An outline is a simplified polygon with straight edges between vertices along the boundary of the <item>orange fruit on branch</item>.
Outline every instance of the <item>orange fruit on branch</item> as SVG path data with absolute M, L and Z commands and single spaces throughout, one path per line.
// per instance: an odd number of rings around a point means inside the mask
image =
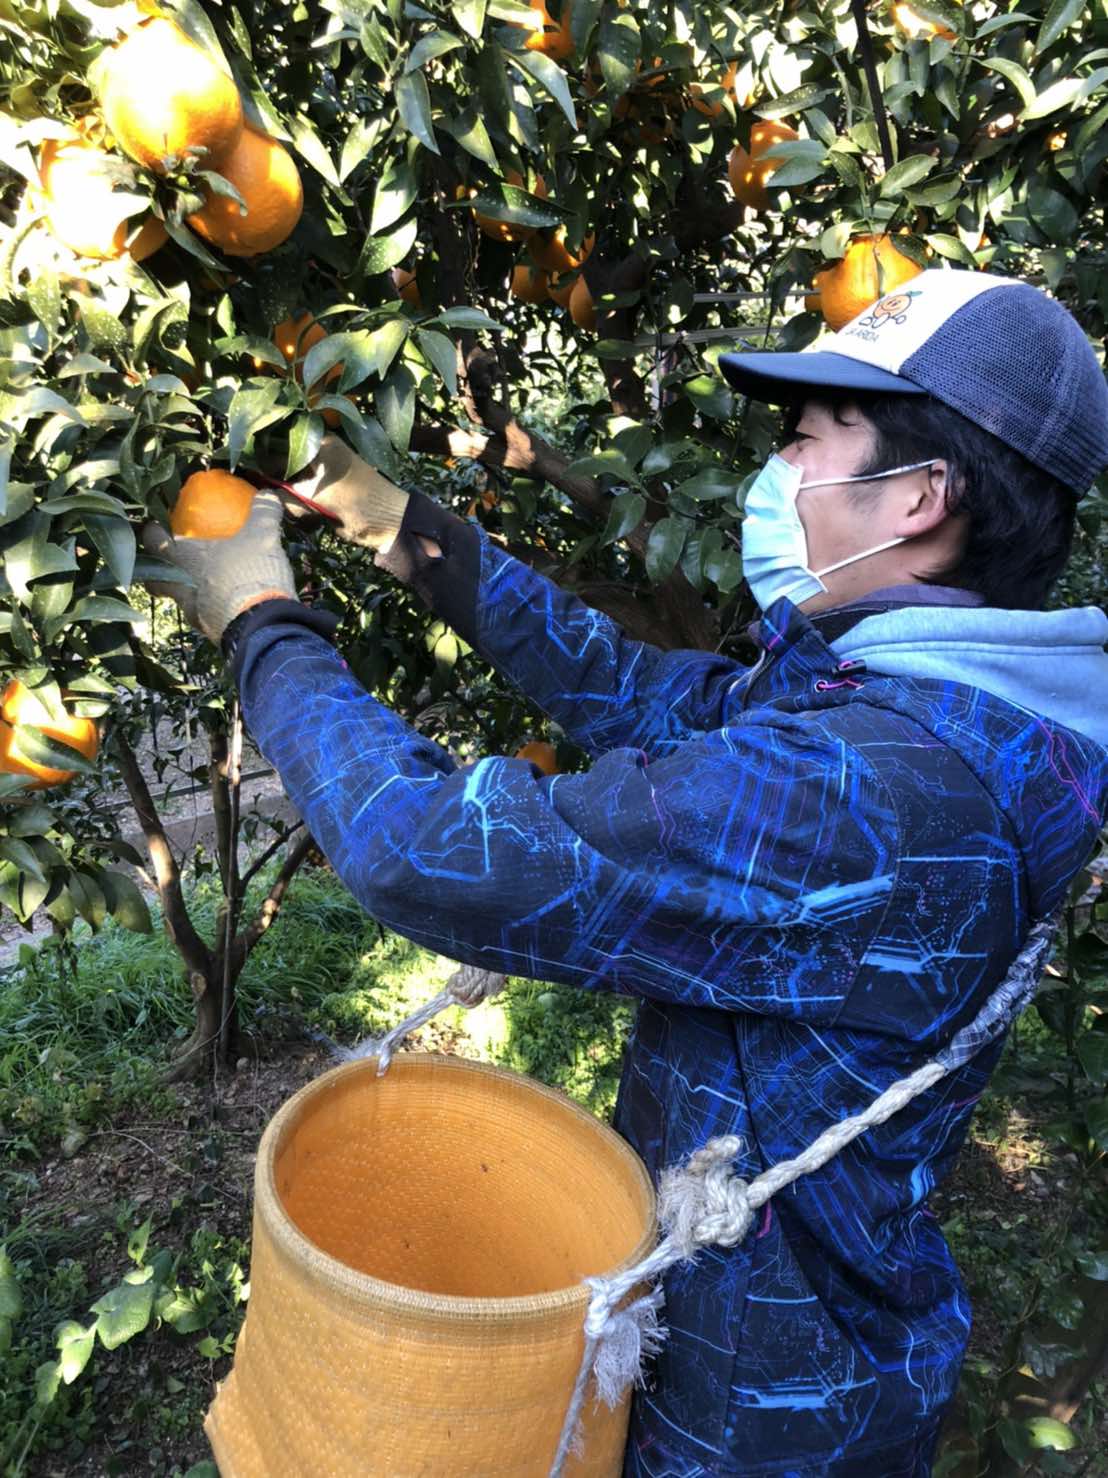
M 533 14 L 532 28 L 524 44 L 526 49 L 539 52 L 558 62 L 565 60 L 574 53 L 575 48 L 570 27 L 570 0 L 563 0 L 560 21 L 556 21 L 550 14 L 544 0 L 528 0 Z
M 230 537 L 239 532 L 249 517 L 255 491 L 252 484 L 222 469 L 211 469 L 194 473 L 182 485 L 170 517 L 170 529 L 175 537 L 217 539 Z
M 592 294 L 582 274 L 573 286 L 568 299 L 568 308 L 571 318 L 577 326 L 588 332 L 595 332 L 597 328 L 597 314 Z
M 566 246 L 566 227 L 560 224 L 551 236 L 547 237 L 536 234 L 531 238 L 529 245 L 530 254 L 536 265 L 549 273 L 563 273 L 571 271 L 582 265 L 592 251 L 595 241 L 595 234 L 589 234 L 575 256 Z
M 710 84 L 707 88 L 702 83 L 694 82 L 689 86 L 692 97 L 692 107 L 710 119 L 715 120 L 723 113 L 724 107 L 723 103 L 703 96 L 704 92 L 713 90 Z M 717 87 L 728 94 L 733 89 L 738 68 L 738 60 L 733 60 L 718 81 Z
M 32 209 L 44 208 L 51 233 L 74 253 L 100 260 L 115 260 L 127 253 L 137 262 L 147 258 L 165 242 L 168 234 L 162 222 L 152 215 L 146 217 L 128 247 L 127 238 L 134 224 L 134 217 L 120 218 L 111 174 L 112 156 L 86 141 L 77 131 L 64 138 L 44 141 L 38 163 L 43 197 L 34 192 L 29 202 Z
M 99 85 L 105 121 L 122 149 L 145 167 L 160 170 L 166 157 L 198 157 L 205 168 L 215 168 L 238 142 L 244 127 L 242 106 L 235 83 L 209 54 L 194 43 L 174 21 L 164 17 L 145 20 L 106 55 Z
M 482 213 L 474 209 L 472 213 L 475 221 L 483 233 L 492 239 L 504 242 L 519 243 L 530 239 L 535 233 L 536 228 L 513 222 L 503 221 Z M 505 178 L 506 184 L 526 189 L 526 184 L 521 174 L 514 170 L 509 170 Z M 548 192 L 543 176 L 537 176 L 534 186 L 530 193 L 541 199 L 547 198 Z M 464 192 L 463 187 L 459 186 L 455 196 L 460 199 Z
M 0 702 L 0 773 L 34 776 L 34 782 L 28 789 L 42 789 L 62 784 L 73 778 L 75 771 L 50 767 L 30 758 L 21 748 L 17 725 L 28 725 L 38 728 L 48 737 L 70 746 L 88 760 L 95 759 L 99 744 L 99 729 L 92 719 L 72 715 L 60 720 L 53 716 L 42 701 L 18 679 L 7 684 Z
M 926 38 L 936 36 L 953 42 L 957 40 L 956 32 L 947 26 L 940 20 L 931 18 L 921 13 L 907 0 L 893 0 L 890 9 L 896 26 L 911 39 Z
M 302 383 L 303 360 L 312 347 L 328 337 L 327 330 L 315 320 L 311 314 L 305 311 L 295 317 L 284 320 L 273 329 L 272 338 L 288 363 L 295 364 L 294 374 L 297 381 Z M 343 366 L 336 364 L 329 369 L 320 380 L 309 387 L 309 404 L 313 404 L 325 390 L 325 386 L 341 376 Z M 337 426 L 342 418 L 333 408 L 325 408 L 322 413 L 325 423 L 332 427 Z
M 555 746 L 548 741 L 542 740 L 529 740 L 517 750 L 514 757 L 526 760 L 547 775 L 561 774 L 557 761 Z
M 568 309 L 573 290 L 576 285 L 577 278 L 563 273 L 550 274 L 547 291 L 548 298 L 559 306 Z
M 734 195 L 743 204 L 754 210 L 765 210 L 770 203 L 767 186 L 770 177 L 783 162 L 783 156 L 773 153 L 774 144 L 799 139 L 797 131 L 785 124 L 775 120 L 757 120 L 751 130 L 751 144 L 749 152 L 739 144 L 735 146 L 729 158 L 728 169 L 729 178 Z
M 415 272 L 410 270 L 397 267 L 392 270 L 392 278 L 399 297 L 405 302 L 416 309 L 422 309 L 422 301 L 418 283 Z
M 893 237 L 866 235 L 853 240 L 841 261 L 815 275 L 815 286 L 820 298 L 819 305 L 828 326 L 837 331 L 881 298 L 893 293 L 923 269 L 897 249 Z
M 549 280 L 547 272 L 520 262 L 513 270 L 509 289 L 511 296 L 522 302 L 535 304 L 547 301 L 548 297 Z
M 297 165 L 280 142 L 247 126 L 242 132 L 238 144 L 219 162 L 218 172 L 236 188 L 246 204 L 245 214 L 235 199 L 207 189 L 205 207 L 188 218 L 188 224 L 207 241 L 230 256 L 251 256 L 271 250 L 285 241 L 297 225 L 303 208 L 303 193 Z

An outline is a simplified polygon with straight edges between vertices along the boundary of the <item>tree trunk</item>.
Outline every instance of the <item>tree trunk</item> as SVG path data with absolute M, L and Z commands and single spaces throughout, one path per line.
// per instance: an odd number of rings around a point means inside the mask
M 163 1079 L 168 1083 L 194 1081 L 213 1074 L 221 1041 L 228 1045 L 219 1055 L 232 1068 L 238 1056 L 239 1034 L 232 989 L 231 1010 L 227 1015 L 224 999 L 222 957 L 215 956 L 208 973 L 191 972 L 189 979 L 195 1004 L 196 1016 L 193 1031 L 174 1053 L 174 1060 Z

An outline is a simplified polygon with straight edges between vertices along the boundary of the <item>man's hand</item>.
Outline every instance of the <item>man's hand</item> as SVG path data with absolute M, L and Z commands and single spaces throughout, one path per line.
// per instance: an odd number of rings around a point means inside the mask
M 284 503 L 276 493 L 262 491 L 254 497 L 249 518 L 236 535 L 222 539 L 175 538 L 158 524 L 147 524 L 142 533 L 142 546 L 148 552 L 174 564 L 191 578 L 192 584 L 147 582 L 152 593 L 171 596 L 178 602 L 187 621 L 217 644 L 227 626 L 238 614 L 267 597 L 297 599 L 291 568 L 280 541 Z
M 382 476 L 337 437 L 325 436 L 315 459 L 295 481 L 296 490 L 308 496 L 338 518 L 337 532 L 345 539 L 378 552 L 387 553 L 400 529 L 409 495 Z

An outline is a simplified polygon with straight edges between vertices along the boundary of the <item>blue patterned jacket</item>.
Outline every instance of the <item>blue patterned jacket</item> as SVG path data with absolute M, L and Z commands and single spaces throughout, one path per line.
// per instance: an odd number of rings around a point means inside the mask
M 446 956 L 508 973 L 635 995 L 641 1001 L 621 1085 L 615 1123 L 655 1175 L 721 1132 L 742 1136 L 739 1172 L 748 1177 L 802 1149 L 829 1123 L 863 1108 L 881 1089 L 919 1064 L 975 1013 L 1019 949 L 1031 919 L 1053 910 L 1094 845 L 1108 806 L 1108 751 L 1093 739 L 965 682 L 840 670 L 841 650 L 785 600 L 762 622 L 763 658 L 753 670 L 706 651 L 663 652 L 629 640 L 608 620 L 507 556 L 478 531 L 416 496 L 387 566 L 415 585 L 436 610 L 593 756 L 587 772 L 546 777 L 524 760 L 492 756 L 463 767 L 363 691 L 326 639 L 324 617 L 278 601 L 238 619 L 229 643 L 251 732 L 340 876 L 375 919 Z M 926 1197 L 949 1170 L 999 1050 L 992 1049 L 773 1201 L 746 1242 L 671 1271 L 665 1282 L 668 1343 L 634 1409 L 626 1472 L 659 1478 L 712 1474 L 926 1474 L 942 1414 L 955 1389 L 971 1316 L 965 1292 Z M 428 561 L 411 540 L 416 531 L 439 539 L 445 557 Z

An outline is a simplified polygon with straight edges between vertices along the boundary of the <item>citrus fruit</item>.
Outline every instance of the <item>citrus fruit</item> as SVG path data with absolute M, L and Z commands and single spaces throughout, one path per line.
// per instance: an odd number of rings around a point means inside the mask
M 907 0 L 894 0 L 890 7 L 896 26 L 911 39 L 926 38 L 937 36 L 953 42 L 957 39 L 956 33 L 940 21 L 932 19 L 920 14 Z
M 549 299 L 564 308 L 568 309 L 573 290 L 576 285 L 577 278 L 563 274 L 555 273 L 550 275 L 547 293 Z
M 553 775 L 561 772 L 557 762 L 555 746 L 546 740 L 531 740 L 520 747 L 513 757 L 526 760 L 548 775 Z
M 533 27 L 524 44 L 526 49 L 539 52 L 556 61 L 563 61 L 572 55 L 575 49 L 570 27 L 570 0 L 563 0 L 561 8 L 561 20 L 557 21 L 551 16 L 543 0 L 529 0 L 530 8 L 534 15 Z
M 248 482 L 220 468 L 192 473 L 181 488 L 170 517 L 170 529 L 175 537 L 217 539 L 230 537 L 239 532 L 249 516 L 256 489 Z
M 69 745 L 90 761 L 96 757 L 99 743 L 99 731 L 93 719 L 69 715 L 63 721 L 55 718 L 40 699 L 19 680 L 13 680 L 7 686 L 0 701 L 0 773 L 30 775 L 36 780 L 28 789 L 40 789 L 62 784 L 73 778 L 75 771 L 58 769 L 37 762 L 24 753 L 20 746 L 17 726 L 21 724 L 37 727 L 48 737 Z
M 578 277 L 569 296 L 568 307 L 570 315 L 576 325 L 589 332 L 595 332 L 597 327 L 597 315 L 592 295 L 583 275 Z
M 409 305 L 417 309 L 422 309 L 422 301 L 418 283 L 415 272 L 398 267 L 393 269 L 392 274 L 394 285 L 400 298 Z
M 495 240 L 515 243 L 527 240 L 535 234 L 535 228 L 512 222 L 502 221 L 474 209 L 473 216 L 478 226 L 485 235 Z M 537 176 L 533 187 L 530 192 L 537 197 L 545 199 L 548 193 L 543 176 Z M 516 171 L 510 169 L 505 177 L 506 183 L 521 188 L 527 188 L 522 175 Z M 459 196 L 462 190 L 459 186 Z
M 730 155 L 728 166 L 729 178 L 734 195 L 743 204 L 754 210 L 765 210 L 769 204 L 767 181 L 783 161 L 782 156 L 772 153 L 774 144 L 797 139 L 800 135 L 788 125 L 774 120 L 758 120 L 751 129 L 751 144 L 749 152 L 740 145 L 736 145 Z
M 816 275 L 815 286 L 820 298 L 820 308 L 826 323 L 836 332 L 878 300 L 892 293 L 922 270 L 916 263 L 898 251 L 892 237 L 867 235 L 854 239 L 841 260 Z
M 510 295 L 522 302 L 534 304 L 546 301 L 548 297 L 549 278 L 546 272 L 523 263 L 516 265 L 512 273 L 510 285 Z
M 566 246 L 566 226 L 560 225 L 550 237 L 534 234 L 529 243 L 530 255 L 537 266 L 549 273 L 561 273 L 568 272 L 579 266 L 587 259 L 595 242 L 595 235 L 589 234 L 575 256 Z
M 134 261 L 141 261 L 159 248 L 168 239 L 164 224 L 154 216 L 146 217 L 128 248 L 127 239 L 135 217 L 120 218 L 110 171 L 112 157 L 75 133 L 65 138 L 45 140 L 38 161 L 43 196 L 34 200 L 34 207 L 43 206 L 51 233 L 74 253 L 96 259 L 113 261 L 128 252 Z
M 692 97 L 692 107 L 710 119 L 715 120 L 723 113 L 724 103 L 703 97 L 703 92 L 714 90 L 711 85 L 706 89 L 702 84 L 694 82 L 689 86 Z M 738 60 L 733 60 L 715 85 L 726 93 L 731 91 L 734 85 L 738 67 Z
M 237 143 L 243 130 L 243 111 L 235 83 L 209 54 L 196 45 L 172 19 L 155 17 L 142 23 L 108 53 L 99 85 L 105 121 L 122 149 L 141 164 L 153 169 L 162 168 L 166 157 L 198 156 L 205 167 L 215 168 Z
M 298 223 L 303 207 L 302 187 L 296 164 L 284 147 L 276 140 L 247 126 L 233 150 L 221 160 L 218 170 L 238 191 L 247 205 L 244 214 L 236 200 L 208 190 L 204 208 L 188 217 L 188 223 L 200 236 L 230 256 L 250 256 L 271 250 L 286 240 Z

